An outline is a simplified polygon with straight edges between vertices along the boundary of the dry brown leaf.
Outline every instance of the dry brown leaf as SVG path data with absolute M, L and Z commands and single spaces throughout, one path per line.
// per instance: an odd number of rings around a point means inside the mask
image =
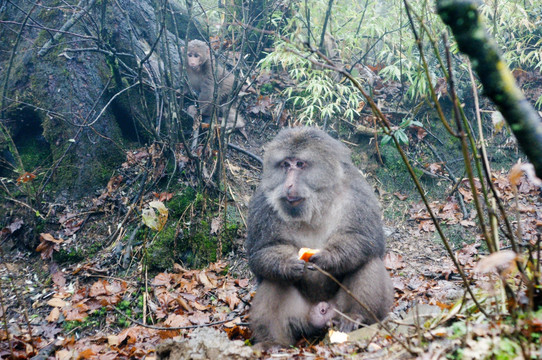
M 249 284 L 249 279 L 245 278 L 241 279 L 235 279 L 235 285 L 236 283 L 239 287 L 246 288 Z
M 49 322 L 54 322 L 58 321 L 60 313 L 60 308 L 56 307 L 54 307 L 49 314 L 46 319 Z
M 188 270 L 183 267 L 179 264 L 175 263 L 173 269 L 174 267 L 174 272 L 177 273 L 183 274 L 184 273 L 188 271 Z
M 210 233 L 213 234 L 217 234 L 222 226 L 222 220 L 220 216 L 217 216 L 211 220 L 211 228 Z
M 172 327 L 180 327 L 189 326 L 193 324 L 188 320 L 186 316 L 175 314 L 170 314 L 164 322 L 164 325 Z
M 107 294 L 106 288 L 107 282 L 106 280 L 98 280 L 92 285 L 90 289 L 89 296 L 94 297 Z
M 390 252 L 385 255 L 384 261 L 386 268 L 392 270 L 396 270 L 401 269 L 405 267 L 405 265 L 403 261 L 402 256 L 392 252 Z
M 119 344 L 119 337 L 116 335 L 109 335 L 107 338 L 109 347 L 110 346 L 118 346 Z
M 200 304 L 200 303 L 194 301 L 192 304 L 193 304 L 194 308 L 195 308 L 200 311 L 208 310 L 209 306 Z
M 86 349 L 79 353 L 77 359 L 89 359 L 94 358 L 96 354 L 90 349 Z
M 67 302 L 56 297 L 54 297 L 48 301 L 47 304 L 51 306 L 56 307 L 62 308 L 67 305 Z
M 89 309 L 87 305 L 82 302 L 67 308 L 64 308 L 63 312 L 66 319 L 66 320 L 71 321 L 73 320 L 82 321 L 88 316 L 87 312 Z
M 166 273 L 160 273 L 153 279 L 151 285 L 156 286 L 164 286 L 169 287 L 170 283 L 172 279 L 172 274 Z
M 213 284 L 209 278 L 204 271 L 200 271 L 198 275 L 198 279 L 201 284 L 203 284 L 206 289 L 211 289 L 216 288 L 216 284 Z
M 481 273 L 497 272 L 503 274 L 503 275 L 513 270 L 515 266 L 515 261 L 520 259 L 514 251 L 510 250 L 504 250 L 493 253 L 486 257 L 481 259 L 475 267 L 475 271 Z
M 210 322 L 210 314 L 199 312 L 187 317 L 192 324 L 199 325 L 206 324 Z
M 241 318 L 239 317 L 237 317 L 232 320 L 223 324 L 223 326 L 227 328 L 231 328 L 235 326 L 237 326 L 237 324 L 241 323 Z
M 52 274 L 52 279 L 53 283 L 60 287 L 62 287 L 66 284 L 66 280 L 63 273 L 60 271 L 56 271 L 56 272 Z
M 51 234 L 47 233 L 41 233 L 40 235 L 40 239 L 43 240 L 55 243 L 58 244 L 60 244 L 64 241 L 61 239 L 55 239 Z
M 70 360 L 77 357 L 71 355 L 75 355 L 73 350 L 67 350 L 63 349 L 58 351 L 55 353 L 55 359 L 58 360 Z

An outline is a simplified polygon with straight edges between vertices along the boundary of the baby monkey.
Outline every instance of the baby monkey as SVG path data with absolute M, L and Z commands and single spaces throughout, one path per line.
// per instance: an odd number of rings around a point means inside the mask
M 191 40 L 187 45 L 187 57 L 186 66 L 189 89 L 197 95 L 197 101 L 203 122 L 209 123 L 215 106 L 219 117 L 227 117 L 227 128 L 242 128 L 245 124 L 245 120 L 238 111 L 234 102 L 227 113 L 228 101 L 234 101 L 230 97 L 234 86 L 235 78 L 233 73 L 229 72 L 214 59 L 211 59 L 211 54 L 208 44 L 200 40 Z M 194 117 L 197 111 L 194 106 L 190 106 L 187 112 Z M 216 98 L 216 102 L 212 101 Z

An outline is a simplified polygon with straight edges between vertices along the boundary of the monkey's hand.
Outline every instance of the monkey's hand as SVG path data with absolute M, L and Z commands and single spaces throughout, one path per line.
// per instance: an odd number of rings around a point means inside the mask
M 321 250 L 311 256 L 308 260 L 309 263 L 312 263 L 316 265 L 322 269 L 327 271 L 331 269 L 332 267 L 332 262 L 333 260 L 331 255 L 329 251 L 324 249 Z
M 305 261 L 299 260 L 296 256 L 286 261 L 280 266 L 280 271 L 285 279 L 296 281 L 302 278 L 305 268 Z

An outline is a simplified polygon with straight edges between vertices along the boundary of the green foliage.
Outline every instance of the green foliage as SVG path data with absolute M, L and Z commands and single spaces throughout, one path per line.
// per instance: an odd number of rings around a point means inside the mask
M 260 62 L 260 66 L 264 69 L 271 69 L 277 67 L 285 69 L 296 84 L 296 86 L 289 86 L 281 93 L 289 99 L 289 103 L 293 109 L 297 110 L 297 119 L 310 126 L 315 121 L 322 121 L 326 118 L 334 119 L 341 118 L 351 121 L 359 115 L 357 109 L 362 97 L 358 90 L 354 88 L 350 82 L 339 82 L 336 74 L 330 70 L 317 68 L 308 60 L 302 59 L 296 54 L 297 50 L 281 40 L 277 40 L 275 51 L 271 53 Z M 314 56 L 306 56 L 314 59 Z
M 408 145 L 409 141 L 408 137 L 405 131 L 405 129 L 411 126 L 423 127 L 422 123 L 418 121 L 414 121 L 410 118 L 405 120 L 399 125 L 397 129 L 394 130 L 394 134 L 400 144 Z M 382 145 L 389 143 L 393 138 L 389 135 L 384 135 L 381 141 Z
M 174 225 L 169 224 L 159 232 L 153 242 L 147 247 L 146 265 L 152 270 L 160 270 L 172 268 L 175 261 L 174 254 L 176 253 L 175 248 L 175 235 L 176 231 Z
M 376 168 L 376 176 L 382 183 L 384 189 L 393 189 L 393 191 L 399 191 L 405 193 L 413 193 L 416 191 L 411 184 L 413 184 L 405 164 L 394 146 L 388 145 L 380 147 L 380 154 L 385 166 Z M 414 167 L 414 171 L 419 179 L 423 175 L 422 171 Z
M 62 248 L 57 252 L 53 252 L 53 256 L 54 260 L 60 264 L 74 264 L 84 260 L 92 257 L 101 250 L 102 244 L 98 241 L 94 241 L 90 246 L 71 248 Z M 36 231 L 38 234 L 43 231 Z
M 70 332 L 76 328 L 81 327 L 83 323 L 83 322 L 75 320 L 73 321 L 64 321 L 62 324 L 63 330 L 66 332 Z
M 501 2 L 485 1 L 481 8 L 481 12 L 487 20 L 487 28 L 495 38 L 502 51 L 505 62 L 512 68 L 519 67 L 525 69 L 537 70 L 542 71 L 542 31 L 540 28 L 540 13 L 541 9 L 540 4 L 535 1 L 528 1 L 515 0 Z
M 49 147 L 43 144 L 38 142 L 31 138 L 25 138 L 27 139 L 22 139 L 17 144 L 21 158 L 24 165 L 24 168 L 30 171 L 39 167 L 43 167 L 49 165 L 51 161 L 51 155 Z
M 434 10 L 432 2 L 409 2 L 429 70 L 429 80 L 424 71 L 419 50 L 406 14 L 403 1 L 395 0 L 382 1 L 370 0 L 366 2 L 351 1 L 334 2 L 326 31 L 336 39 L 336 50 L 341 61 L 333 60 L 340 66 L 357 63 L 382 66 L 379 75 L 385 79 L 401 82 L 406 88 L 406 99 L 416 103 L 429 95 L 430 83 L 435 87 L 444 76 L 440 58 L 435 54 L 435 50 L 442 54 L 444 44 L 439 35 L 446 29 Z M 289 37 L 276 39 L 274 51 L 270 52 L 259 64 L 264 69 L 285 69 L 296 86 L 289 86 L 282 92 L 300 120 L 307 124 L 321 121 L 326 118 L 341 118 L 351 121 L 357 117 L 357 110 L 361 97 L 348 81 L 344 81 L 331 71 L 314 66 L 308 59 L 318 60 L 317 56 L 308 52 L 303 43 L 318 48 L 329 1 L 312 0 L 297 3 L 292 16 L 283 30 Z M 542 32 L 539 25 L 540 6 L 533 2 L 516 0 L 499 3 L 495 10 L 496 1 L 484 0 L 482 9 L 495 36 L 504 53 L 504 57 L 510 66 L 533 70 L 542 70 Z M 467 70 L 461 61 L 454 61 L 458 95 L 471 90 Z M 450 44 L 453 53 L 459 52 L 452 38 Z M 537 102 L 538 108 L 542 107 L 542 96 Z M 310 28 L 306 16 L 310 11 Z M 356 76 L 356 68 L 351 73 Z

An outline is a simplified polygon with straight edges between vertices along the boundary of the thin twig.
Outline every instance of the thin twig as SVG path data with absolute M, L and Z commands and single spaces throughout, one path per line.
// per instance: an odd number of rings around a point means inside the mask
M 143 327 L 156 330 L 179 330 L 192 329 L 212 326 L 219 325 L 232 321 L 233 320 L 225 320 L 213 322 L 202 324 L 188 326 L 176 327 L 165 327 L 150 325 L 141 322 L 129 316 L 118 309 L 114 306 L 111 308 L 116 312 L 129 320 L 134 323 Z
M 310 266 L 329 278 L 334 282 L 353 299 L 366 311 L 372 316 L 376 323 L 378 323 L 390 336 L 393 339 L 398 343 L 406 350 L 410 353 L 414 355 L 419 355 L 423 350 L 416 348 L 412 349 L 408 346 L 403 341 L 396 337 L 389 327 L 382 322 L 376 315 L 372 310 L 363 303 L 346 287 L 331 274 L 324 270 L 314 263 L 310 263 Z

